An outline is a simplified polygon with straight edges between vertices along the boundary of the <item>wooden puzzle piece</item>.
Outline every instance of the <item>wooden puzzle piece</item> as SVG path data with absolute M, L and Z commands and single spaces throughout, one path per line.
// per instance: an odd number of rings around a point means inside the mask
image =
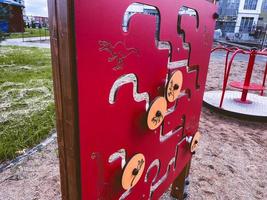
M 179 97 L 182 86 L 183 80 L 183 76 L 181 71 L 177 70 L 178 71 L 173 72 L 168 81 L 165 92 L 166 97 L 169 102 L 173 102 Z
M 122 177 L 122 181 L 121 179 L 123 189 L 128 190 L 136 185 L 142 176 L 145 166 L 145 158 L 143 154 L 140 153 L 133 156 L 126 165 L 123 171 Z
M 190 150 L 193 154 L 195 152 L 199 144 L 200 138 L 201 140 L 201 136 L 200 132 L 196 132 L 194 136 L 192 138 L 190 142 Z
M 165 98 L 163 97 L 157 97 L 151 104 L 150 108 L 148 110 L 147 119 L 147 123 L 148 127 L 150 130 L 154 130 L 159 127 L 162 123 L 164 119 L 165 115 L 167 111 L 167 102 Z

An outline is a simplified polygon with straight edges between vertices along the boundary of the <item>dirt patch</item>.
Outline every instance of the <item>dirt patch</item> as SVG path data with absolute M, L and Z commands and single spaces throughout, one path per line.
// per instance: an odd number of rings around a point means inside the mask
M 39 152 L 29 157 L 26 161 L 19 165 L 3 172 L 0 177 L 0 200 L 38 200 L 36 199 L 44 200 L 57 200 L 61 199 L 60 187 L 59 174 L 59 164 L 56 141 L 47 146 L 46 148 Z
M 215 113 L 213 113 L 207 109 L 203 108 L 200 125 L 200 131 L 203 133 L 203 137 L 200 143 L 200 147 L 192 162 L 190 192 L 190 199 L 194 200 L 207 199 L 220 199 L 224 200 L 228 199 L 249 200 L 247 199 L 254 200 L 258 199 L 260 200 L 267 199 L 267 159 L 266 155 L 267 147 L 267 124 L 246 121 L 242 121 Z

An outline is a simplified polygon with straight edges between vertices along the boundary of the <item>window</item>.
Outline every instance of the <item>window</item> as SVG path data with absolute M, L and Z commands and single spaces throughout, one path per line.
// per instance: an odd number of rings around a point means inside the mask
M 247 10 L 256 10 L 258 0 L 245 0 L 244 9 Z
M 262 7 L 263 10 L 266 11 L 267 11 L 267 0 L 264 0 Z
M 219 13 L 220 17 L 227 16 L 237 16 L 238 11 L 240 2 L 240 0 L 220 0 L 219 3 Z
M 254 18 L 252 17 L 242 17 L 240 27 L 240 32 L 245 32 L 247 33 L 251 31 L 253 24 L 253 22 Z

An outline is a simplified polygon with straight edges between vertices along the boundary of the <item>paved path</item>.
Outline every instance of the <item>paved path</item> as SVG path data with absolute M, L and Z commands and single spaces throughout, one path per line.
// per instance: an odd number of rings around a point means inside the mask
M 41 39 L 40 41 L 40 37 L 33 37 L 29 38 L 25 38 L 7 39 L 4 41 L 0 43 L 0 45 L 7 46 L 16 46 L 31 47 L 48 48 L 50 48 L 50 37 L 41 37 Z

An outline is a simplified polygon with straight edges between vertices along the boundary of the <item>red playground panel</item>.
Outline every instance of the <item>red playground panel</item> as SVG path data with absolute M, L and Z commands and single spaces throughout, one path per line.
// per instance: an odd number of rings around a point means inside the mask
M 79 120 L 82 199 L 86 200 L 103 199 L 158 199 L 181 174 L 189 164 L 200 137 L 198 130 L 203 96 L 204 92 L 210 54 L 212 47 L 217 5 L 205 0 L 141 0 L 138 4 L 130 0 L 99 0 L 95 1 L 81 0 L 75 0 L 75 26 L 76 40 Z
M 225 64 L 223 86 L 222 91 L 211 91 L 205 92 L 204 98 L 204 102 L 209 106 L 218 110 L 226 111 L 230 114 L 241 115 L 245 117 L 254 117 L 254 119 L 267 119 L 267 97 L 264 96 L 265 84 L 267 72 L 267 61 L 265 65 L 265 70 L 263 70 L 263 77 L 262 84 L 251 83 L 251 79 L 255 62 L 256 56 L 267 56 L 266 49 L 260 50 L 253 49 L 250 51 L 246 51 L 241 49 L 235 48 L 227 48 L 220 46 L 213 49 L 212 52 L 218 50 L 222 50 L 226 51 L 226 55 Z M 226 90 L 228 83 L 228 81 L 232 67 L 233 60 L 237 54 L 241 54 L 248 55 L 249 59 L 247 68 L 245 78 L 243 82 L 235 81 L 229 83 L 230 86 L 237 89 L 242 90 L 242 92 L 236 91 L 228 91 Z M 260 95 L 252 94 L 247 93 L 250 91 L 260 91 Z M 229 62 L 228 60 L 229 54 L 232 55 Z

